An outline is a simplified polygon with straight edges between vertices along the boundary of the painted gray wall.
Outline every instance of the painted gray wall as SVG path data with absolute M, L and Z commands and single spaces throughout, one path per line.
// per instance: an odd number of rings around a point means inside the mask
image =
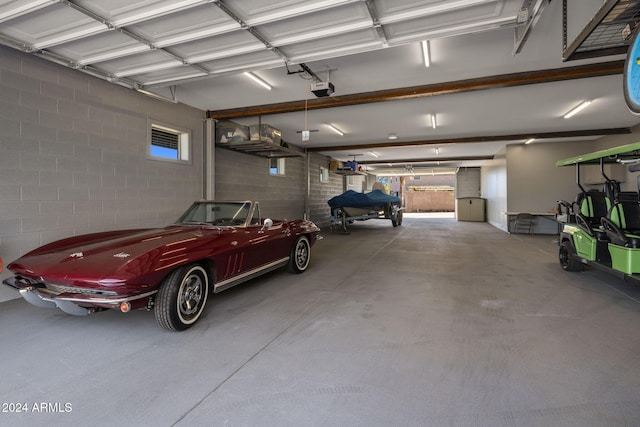
M 176 220 L 191 202 L 202 197 L 203 191 L 202 141 L 204 112 L 190 107 L 162 102 L 118 86 L 4 47 L 0 46 L 0 197 L 0 256 L 6 264 L 29 250 L 56 239 L 84 233 L 114 229 L 163 226 Z M 193 163 L 189 165 L 147 160 L 147 122 L 149 118 L 191 130 Z M 8 294 L 15 296 L 11 289 L 0 285 L 0 301 Z M 8 277 L 8 271 L 4 271 L 0 278 Z
M 546 212 L 556 207 L 556 200 L 574 201 L 579 190 L 575 180 L 575 171 L 573 167 L 558 168 L 554 165 L 558 160 L 598 150 L 640 141 L 640 126 L 636 126 L 630 134 L 606 136 L 597 140 L 509 145 L 504 152 L 504 157 L 498 156 L 493 160 L 484 163 L 482 167 L 482 197 L 487 198 L 487 221 L 497 228 L 507 232 L 507 219 L 503 212 Z M 636 179 L 638 173 L 627 173 L 627 178 L 621 186 L 623 190 L 637 190 Z

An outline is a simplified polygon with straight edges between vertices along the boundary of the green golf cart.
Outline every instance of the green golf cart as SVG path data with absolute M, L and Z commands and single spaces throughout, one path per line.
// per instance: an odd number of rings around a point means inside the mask
M 619 182 L 609 178 L 605 172 L 605 164 L 626 164 L 630 171 L 640 171 L 640 143 L 635 143 L 570 158 L 556 162 L 556 166 L 561 167 L 574 166 L 576 170 L 576 180 L 580 191 L 575 202 L 570 203 L 563 201 L 558 202 L 558 221 L 562 223 L 562 230 L 559 237 L 559 263 L 565 271 L 580 271 L 587 265 L 604 270 L 624 279 L 640 280 L 640 204 L 638 191 L 621 191 Z M 586 190 L 581 181 L 581 168 L 586 165 L 599 165 L 604 182 L 602 189 Z M 640 185 L 640 175 L 638 181 Z

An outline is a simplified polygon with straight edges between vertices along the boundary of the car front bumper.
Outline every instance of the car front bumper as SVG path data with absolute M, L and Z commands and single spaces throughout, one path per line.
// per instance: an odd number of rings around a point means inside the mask
M 3 281 L 4 284 L 18 290 L 20 294 L 26 301 L 35 306 L 49 308 L 58 308 L 68 314 L 81 316 L 90 314 L 100 309 L 119 309 L 123 303 L 140 302 L 144 299 L 148 300 L 152 296 L 158 291 L 155 290 L 139 294 L 123 296 L 108 291 L 101 292 L 90 289 L 86 289 L 66 287 L 62 291 L 49 289 L 46 284 L 39 282 L 33 282 L 27 279 L 16 277 L 10 277 Z

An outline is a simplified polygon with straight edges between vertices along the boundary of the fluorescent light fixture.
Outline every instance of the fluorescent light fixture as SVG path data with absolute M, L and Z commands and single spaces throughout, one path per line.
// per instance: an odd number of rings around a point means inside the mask
M 388 137 L 389 140 L 397 140 L 398 138 L 399 137 L 395 134 L 389 134 Z
M 328 127 L 336 133 L 342 136 L 344 136 L 344 132 L 339 129 L 333 125 L 331 124 L 327 124 L 326 126 Z
M 265 81 L 254 74 L 250 72 L 244 72 L 243 74 L 251 79 L 265 88 L 265 89 L 270 90 L 272 89 L 271 85 L 270 85 Z
M 534 140 L 535 142 L 535 138 L 529 138 L 531 139 L 527 139 L 524 143 L 525 144 L 529 144 L 533 142 Z
M 421 43 L 423 59 L 425 67 L 428 68 L 430 65 L 430 44 L 428 40 L 423 40 Z
M 430 126 L 434 129 L 436 128 L 436 115 L 432 113 L 433 114 L 429 114 L 429 122 Z
M 566 113 L 563 117 L 566 119 L 573 117 L 576 114 L 581 111 L 585 108 L 590 105 L 592 101 L 590 100 L 586 100 L 581 103 Z

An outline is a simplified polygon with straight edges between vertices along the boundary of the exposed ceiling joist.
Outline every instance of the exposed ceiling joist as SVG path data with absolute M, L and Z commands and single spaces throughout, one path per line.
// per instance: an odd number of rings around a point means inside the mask
M 308 110 L 358 105 L 370 103 L 412 99 L 435 96 L 535 84 L 605 76 L 623 73 L 624 60 L 618 60 L 594 64 L 590 64 L 553 69 L 539 70 L 507 74 L 441 83 L 345 95 L 298 101 L 287 102 L 213 111 L 207 111 L 207 117 L 213 119 L 231 119 L 297 112 Z
M 471 137 L 428 140 L 412 141 L 397 141 L 390 143 L 378 143 L 354 145 L 330 146 L 322 146 L 308 147 L 307 151 L 311 152 L 330 151 L 347 151 L 371 149 L 409 147 L 414 146 L 437 145 L 487 142 L 496 141 L 522 141 L 530 139 L 542 140 L 543 139 L 567 138 L 627 134 L 631 133 L 630 128 L 610 128 L 608 129 L 601 129 L 555 132 L 537 133 L 502 135 L 498 135 Z
M 429 163 L 465 161 L 479 161 L 490 160 L 494 158 L 494 156 L 469 156 L 467 157 L 437 157 L 429 158 L 407 159 L 396 159 L 380 161 L 376 160 L 370 160 L 358 161 L 358 164 L 369 165 L 406 164 L 410 164 L 415 166 L 416 164 Z

